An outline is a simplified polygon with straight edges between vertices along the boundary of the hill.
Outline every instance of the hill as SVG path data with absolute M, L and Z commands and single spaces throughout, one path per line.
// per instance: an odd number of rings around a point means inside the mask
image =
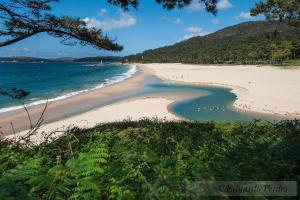
M 122 57 L 110 56 L 100 56 L 96 57 L 89 57 L 77 59 L 74 60 L 74 62 L 102 62 L 100 61 L 107 62 L 118 62 L 122 60 Z
M 284 41 L 290 41 L 293 45 L 294 48 L 291 55 L 287 58 L 295 59 L 300 57 L 300 27 L 291 27 L 284 23 L 279 26 L 277 36 L 274 38 L 274 32 L 276 25 L 274 22 L 259 21 L 255 22 L 248 22 L 235 25 L 205 36 L 199 36 L 188 39 L 170 46 L 167 46 L 155 49 L 148 50 L 142 53 L 125 57 L 124 62 L 141 62 L 148 63 L 152 62 L 189 63 L 214 64 L 222 64 L 226 63 L 231 64 L 247 64 L 270 63 L 271 59 L 272 51 L 270 47 L 270 43 L 278 44 Z
M 58 62 L 74 62 L 72 61 L 76 60 L 76 58 L 70 57 L 59 57 L 61 58 L 56 58 L 50 59 L 51 61 Z
M 52 58 L 40 58 L 34 57 L 18 56 L 14 56 L 12 57 L 0 57 L 0 62 L 101 62 L 101 60 L 104 62 L 118 62 L 122 60 L 122 57 L 106 56 L 91 57 L 75 58 L 70 57 Z
M 0 62 L 50 62 L 51 60 L 43 58 L 32 57 L 20 56 L 16 56 L 12 57 L 0 57 Z

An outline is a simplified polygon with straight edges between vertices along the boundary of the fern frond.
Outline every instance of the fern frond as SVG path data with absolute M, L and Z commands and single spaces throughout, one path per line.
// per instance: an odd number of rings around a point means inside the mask
M 21 164 L 17 165 L 17 167 L 8 171 L 8 172 L 3 175 L 9 177 L 13 180 L 19 182 L 23 182 L 28 180 L 32 177 L 39 174 L 41 168 L 42 160 L 41 158 L 37 158 L 39 159 L 34 159 L 26 161 L 25 161 Z

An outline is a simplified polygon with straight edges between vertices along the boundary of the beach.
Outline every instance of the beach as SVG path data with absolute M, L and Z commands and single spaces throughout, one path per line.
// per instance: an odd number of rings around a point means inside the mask
M 291 119 L 296 118 L 300 118 L 300 67 L 288 69 L 282 67 L 268 66 L 241 65 L 237 66 L 205 65 L 172 64 L 139 64 L 140 67 L 150 69 L 154 71 L 155 75 L 165 80 L 200 85 L 211 85 L 231 88 L 237 96 L 237 99 L 233 105 L 236 109 L 244 111 L 263 113 L 272 115 L 276 115 Z
M 169 64 L 136 64 L 139 69 L 139 73 L 125 81 L 108 86 L 101 89 L 82 94 L 63 100 L 52 102 L 49 106 L 45 115 L 45 123 L 40 130 L 42 132 L 51 132 L 68 128 L 68 127 L 77 126 L 81 128 L 90 128 L 100 123 L 104 123 L 129 119 L 136 120 L 143 118 L 156 118 L 170 120 L 179 120 L 181 119 L 168 111 L 168 106 L 178 100 L 178 99 L 167 96 L 153 97 L 140 97 L 128 99 L 108 105 L 70 116 L 64 117 L 66 111 L 75 107 L 82 106 L 91 103 L 96 100 L 110 98 L 115 95 L 132 91 L 136 89 L 151 75 L 157 76 L 158 78 L 172 82 L 186 83 L 196 85 L 210 85 L 231 88 L 233 92 L 237 95 L 237 99 L 233 105 L 237 110 L 262 113 L 272 115 L 277 115 L 287 119 L 299 118 L 300 108 L 300 69 L 285 69 L 277 67 L 265 66 L 261 67 L 257 66 L 229 66 Z M 12 115 L 0 118 L 2 131 L 11 138 L 17 136 L 24 134 L 29 126 L 26 113 L 23 111 Z M 34 119 L 36 120 L 44 106 L 42 105 L 31 108 L 29 110 Z M 15 127 L 17 134 L 13 134 L 10 126 L 10 122 L 19 126 Z
M 139 120 L 145 118 L 149 118 L 165 120 L 179 120 L 179 118 L 172 114 L 167 110 L 167 106 L 175 101 L 174 99 L 158 98 L 145 98 L 141 99 L 136 99 L 128 100 L 118 103 L 100 108 L 95 109 L 91 111 L 62 120 L 44 125 L 39 129 L 39 133 L 48 133 L 55 132 L 52 136 L 55 137 L 59 137 L 66 130 L 68 130 L 74 127 L 83 128 L 91 128 L 101 123 L 106 123 L 127 120 Z M 16 134 L 10 135 L 6 138 L 17 138 L 26 134 L 28 131 L 23 131 Z M 38 134 L 31 137 L 31 141 L 38 143 L 40 142 L 40 134 Z
M 46 124 L 61 120 L 77 114 L 81 114 L 87 110 L 93 109 L 95 104 L 96 106 L 99 101 L 104 101 L 118 95 L 124 94 L 130 91 L 137 89 L 144 80 L 146 80 L 150 73 L 150 69 L 140 69 L 138 73 L 131 77 L 121 82 L 110 85 L 103 88 L 87 92 L 61 100 L 55 101 L 49 103 L 46 111 L 44 117 L 44 124 Z M 1 130 L 4 136 L 9 135 L 20 132 L 26 130 L 30 128 L 30 124 L 28 119 L 27 114 L 24 109 L 21 109 L 14 111 L 0 114 L 0 118 Z M 31 118 L 33 125 L 38 120 L 46 104 L 40 104 L 40 105 L 29 107 L 28 108 Z M 13 129 L 11 128 L 13 123 Z

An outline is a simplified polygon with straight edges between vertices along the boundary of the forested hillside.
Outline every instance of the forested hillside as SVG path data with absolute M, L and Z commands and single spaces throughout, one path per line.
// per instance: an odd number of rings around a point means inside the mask
M 256 22 L 248 22 L 229 27 L 208 35 L 195 37 L 178 43 L 173 45 L 151 50 L 148 50 L 142 53 L 125 57 L 124 62 L 142 62 L 146 63 L 155 62 L 169 62 L 215 64 L 253 64 L 280 63 L 285 60 L 290 59 L 295 59 L 300 57 L 300 27 L 289 26 L 284 23 L 279 26 L 277 34 L 273 35 L 276 29 L 276 23 L 263 21 Z

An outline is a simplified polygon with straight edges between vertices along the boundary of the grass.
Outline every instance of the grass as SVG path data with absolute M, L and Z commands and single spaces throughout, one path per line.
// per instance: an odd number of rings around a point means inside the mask
M 273 123 L 260 121 L 255 121 L 247 123 L 221 122 L 166 122 L 155 120 L 142 120 L 140 121 L 127 121 L 102 125 L 89 130 L 75 129 L 49 144 L 29 148 L 18 146 L 12 142 L 1 141 L 0 160 L 0 199 L 169 199 L 204 199 L 197 195 L 196 183 L 203 180 L 236 181 L 260 181 L 300 181 L 300 120 Z M 267 199 L 266 196 L 259 199 Z
M 300 67 L 300 59 L 295 59 L 293 60 L 288 60 L 283 62 L 283 66 L 293 66 Z

